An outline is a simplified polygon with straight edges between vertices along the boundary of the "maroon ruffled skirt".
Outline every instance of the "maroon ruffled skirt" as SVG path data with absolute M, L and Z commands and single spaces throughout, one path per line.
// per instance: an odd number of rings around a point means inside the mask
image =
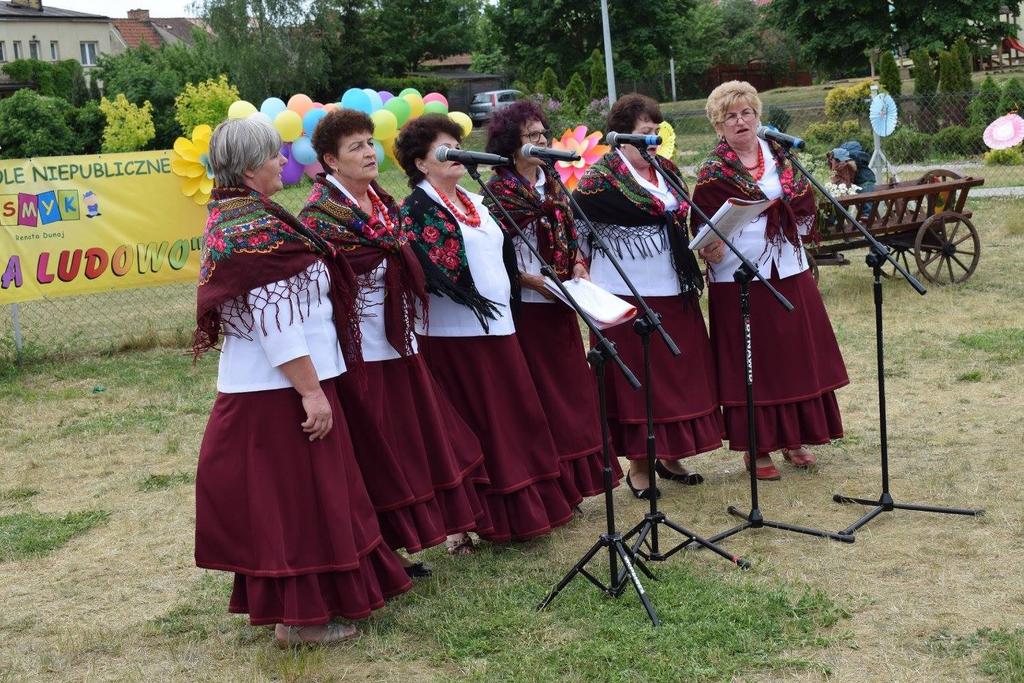
M 484 492 L 492 529 L 479 535 L 492 541 L 524 540 L 544 534 L 572 519 L 573 509 L 583 498 L 572 482 L 562 477 L 557 450 L 516 335 L 463 337 L 419 337 L 420 351 L 431 373 L 445 391 L 458 413 L 475 432 L 482 445 L 490 485 Z
M 282 623 L 296 625 L 325 623 L 335 617 L 359 620 L 383 605 L 385 599 L 408 589 L 412 584 L 395 556 L 383 543 L 375 514 L 353 455 L 349 433 L 333 380 L 320 382 L 334 413 L 334 425 L 325 438 L 311 443 L 299 425 L 306 419 L 299 395 L 291 389 L 217 395 L 200 450 L 196 484 L 195 561 L 199 567 L 237 573 L 229 610 L 248 613 L 252 624 Z
M 598 404 L 591 368 L 587 361 L 577 316 L 573 310 L 560 303 L 522 303 L 515 319 L 518 339 L 552 433 L 560 457 L 563 476 L 571 479 L 582 495 L 588 497 L 604 491 L 602 444 Z M 613 482 L 617 486 L 622 474 L 617 458 L 612 457 Z
M 491 527 L 479 492 L 488 484 L 480 443 L 468 425 L 460 418 L 442 390 L 431 376 L 419 354 L 396 359 L 364 363 L 364 387 L 353 373 L 345 373 L 337 379 L 339 392 L 351 434 L 356 457 L 367 491 L 375 509 L 385 542 L 392 548 L 404 548 L 411 553 L 442 543 L 447 535 L 473 530 L 486 533 Z
M 676 460 L 721 448 L 723 431 L 713 356 L 704 320 L 696 296 L 644 297 L 649 306 L 660 315 L 662 324 L 682 353 L 674 357 L 656 331 L 650 338 L 651 384 L 656 458 Z M 613 365 L 607 367 L 609 425 L 617 453 L 635 461 L 647 458 L 647 430 L 644 386 L 634 390 Z M 623 360 L 640 381 L 644 382 L 642 345 L 630 322 L 607 329 L 604 334 L 615 344 Z M 622 296 L 625 300 L 636 303 L 632 297 Z
M 795 307 L 788 314 L 759 282 L 752 283 L 750 294 L 751 320 L 751 340 L 757 447 L 759 453 L 798 448 L 802 445 L 824 444 L 843 435 L 842 420 L 834 391 L 849 382 L 842 356 L 817 286 L 809 270 L 783 279 L 773 277 L 769 280 Z M 709 288 L 709 312 L 712 342 L 716 355 L 719 388 L 730 450 L 748 450 L 743 332 L 737 283 L 712 283 Z

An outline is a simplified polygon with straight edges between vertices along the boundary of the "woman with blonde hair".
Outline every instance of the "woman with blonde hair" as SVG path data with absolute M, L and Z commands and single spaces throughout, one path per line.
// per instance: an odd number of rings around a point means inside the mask
M 811 187 L 786 158 L 780 145 L 757 138 L 762 105 L 755 88 L 746 82 L 731 81 L 716 87 L 707 100 L 706 113 L 721 141 L 700 167 L 692 201 L 710 217 L 730 198 L 778 201 L 754 222 L 733 235 L 735 245 L 796 308 L 787 314 L 762 286 L 751 286 L 751 328 L 758 451 L 754 466 L 758 479 L 775 480 L 781 476 L 769 453 L 781 450 L 785 459 L 798 468 L 808 468 L 817 462 L 806 446 L 826 443 L 844 434 L 835 390 L 849 383 L 845 366 L 822 299 L 809 269 L 803 240 L 815 240 L 816 201 Z M 741 261 L 718 240 L 700 251 L 708 263 L 710 325 L 726 432 L 731 450 L 748 450 L 742 327 L 739 306 L 739 286 L 732 278 Z

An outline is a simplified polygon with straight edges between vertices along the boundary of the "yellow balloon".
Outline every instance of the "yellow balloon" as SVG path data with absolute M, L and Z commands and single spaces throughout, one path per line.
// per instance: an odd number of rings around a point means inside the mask
M 379 109 L 372 114 L 371 118 L 374 125 L 374 138 L 378 140 L 392 139 L 396 136 L 398 129 L 398 124 L 397 119 L 391 111 L 384 109 Z
M 274 125 L 284 142 L 292 142 L 298 139 L 302 134 L 302 117 L 297 113 L 290 110 L 285 110 L 277 115 L 274 120 Z
M 394 149 L 396 137 L 380 140 L 381 144 L 384 149 L 386 157 L 397 163 Z
M 247 118 L 258 110 L 254 105 L 247 101 L 239 100 L 230 105 L 228 111 L 228 119 L 242 119 Z
M 411 111 L 409 119 L 413 119 L 417 118 L 423 114 L 425 106 L 423 99 L 420 95 L 413 93 L 409 93 L 401 97 L 410 105 Z
M 472 121 L 468 115 L 462 112 L 455 111 L 453 112 L 449 112 L 448 117 L 462 127 L 463 135 L 465 137 L 470 135 L 473 129 L 473 125 Z

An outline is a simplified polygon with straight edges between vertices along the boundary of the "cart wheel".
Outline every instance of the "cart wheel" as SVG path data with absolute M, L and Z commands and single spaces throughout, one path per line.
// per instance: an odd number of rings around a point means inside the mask
M 818 282 L 819 278 L 819 268 L 817 262 L 813 256 L 809 252 L 806 256 L 808 261 L 808 265 L 815 282 Z
M 914 246 L 917 265 L 920 272 L 929 282 L 937 284 L 948 284 L 964 282 L 972 275 L 980 258 L 981 245 L 977 230 L 968 218 L 959 213 L 947 211 L 930 217 L 922 224 L 917 233 Z
M 916 269 L 916 265 L 911 265 L 909 254 L 911 250 L 908 246 L 897 245 L 885 242 L 885 246 L 889 247 L 891 254 L 896 261 L 906 269 L 909 273 L 913 274 Z M 896 269 L 887 261 L 882 265 L 881 272 L 882 276 L 888 279 L 892 279 L 898 275 Z

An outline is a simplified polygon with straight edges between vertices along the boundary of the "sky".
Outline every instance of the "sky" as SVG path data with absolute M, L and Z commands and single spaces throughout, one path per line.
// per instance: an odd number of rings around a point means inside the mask
M 193 0 L 104 0 L 100 2 L 93 0 L 43 0 L 44 7 L 53 7 L 93 14 L 99 14 L 113 18 L 125 18 L 129 9 L 149 9 L 151 17 L 171 17 L 194 16 L 194 12 L 189 8 Z

